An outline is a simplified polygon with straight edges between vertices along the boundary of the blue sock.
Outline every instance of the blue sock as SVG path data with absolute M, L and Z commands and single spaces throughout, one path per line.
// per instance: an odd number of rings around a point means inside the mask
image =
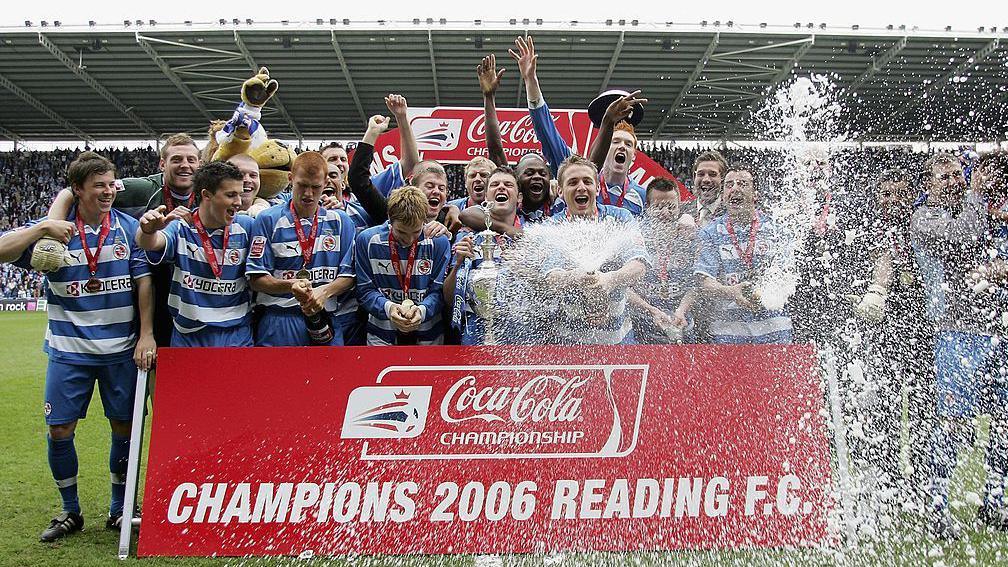
M 129 451 L 129 437 L 122 437 L 112 432 L 109 462 L 111 477 L 111 500 L 109 514 L 114 517 L 122 513 L 125 495 L 127 466 Z
M 53 439 L 47 436 L 48 454 L 48 459 L 52 474 L 62 498 L 64 511 L 80 514 L 81 510 L 78 497 L 77 488 L 78 459 L 74 443 L 74 435 L 64 439 Z
M 1004 419 L 992 418 L 990 425 L 990 436 L 986 459 L 987 477 L 984 498 L 984 505 L 994 509 L 1000 509 L 1005 503 L 1004 495 L 1006 475 L 1008 471 L 1008 434 L 1008 420 Z
M 948 509 L 950 479 L 956 467 L 958 455 L 962 447 L 966 445 L 969 425 L 956 418 L 943 418 L 934 429 L 931 444 L 931 469 L 933 474 L 932 495 L 932 506 L 943 511 Z

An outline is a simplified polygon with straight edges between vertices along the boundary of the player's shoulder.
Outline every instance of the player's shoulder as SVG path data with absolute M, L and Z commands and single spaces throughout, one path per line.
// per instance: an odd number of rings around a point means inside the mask
M 253 217 L 246 215 L 236 215 L 233 222 L 241 227 L 246 233 L 250 232 L 252 228 L 255 223 L 255 219 Z
M 369 243 L 373 238 L 387 235 L 388 231 L 388 225 L 386 222 L 385 224 L 373 226 L 365 229 L 358 233 L 355 238 L 358 242 L 365 243 Z
M 603 204 L 599 206 L 600 217 L 607 217 L 622 221 L 628 221 L 633 219 L 633 214 L 628 210 L 624 208 L 611 205 L 605 205 Z
M 163 187 L 163 173 L 158 173 L 147 176 L 139 177 L 127 177 L 116 180 L 116 185 L 120 190 L 137 191 L 143 190 L 151 194 L 159 190 Z
M 722 215 L 706 223 L 697 231 L 698 237 L 712 239 L 727 235 L 726 221 L 726 217 Z
M 448 235 L 440 235 L 426 238 L 423 242 L 429 242 L 433 245 L 436 250 L 442 248 L 451 248 L 452 238 Z
M 329 222 L 338 220 L 342 223 L 353 223 L 351 216 L 344 210 L 333 208 L 320 207 L 321 215 L 324 220 Z
M 123 228 L 131 233 L 139 227 L 139 221 L 132 216 L 114 208 L 111 211 L 111 218 Z
M 642 197 L 646 198 L 646 188 L 637 181 L 631 178 L 629 180 L 629 187 L 638 193 Z
M 261 212 L 257 215 L 256 219 L 262 219 L 263 222 L 267 222 L 271 225 L 275 223 L 277 219 L 281 218 L 288 209 L 287 202 L 282 202 L 271 206 Z

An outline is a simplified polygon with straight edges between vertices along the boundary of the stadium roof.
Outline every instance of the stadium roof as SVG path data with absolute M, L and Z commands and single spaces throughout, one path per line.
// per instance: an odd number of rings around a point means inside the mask
M 281 85 L 263 120 L 273 136 L 288 139 L 350 139 L 361 135 L 367 115 L 386 111 L 382 99 L 389 91 L 404 94 L 412 106 L 480 106 L 481 102 L 474 69 L 482 55 L 493 52 L 508 70 L 498 96 L 498 107 L 523 106 L 525 91 L 507 51 L 516 35 L 527 31 L 535 37 L 542 88 L 553 108 L 584 108 L 595 95 L 608 88 L 641 89 L 650 102 L 638 131 L 641 139 L 754 139 L 752 111 L 793 75 L 828 74 L 845 92 L 845 118 L 854 137 L 866 141 L 948 140 L 991 141 L 1008 139 L 1008 29 L 946 30 L 832 28 L 823 24 L 797 23 L 792 26 L 744 25 L 732 22 L 672 23 L 615 22 L 467 21 L 428 20 L 360 22 L 337 20 L 261 23 L 235 19 L 206 23 L 164 24 L 137 20 L 118 26 L 73 26 L 36 22 L 21 28 L 0 28 L 0 137 L 24 140 L 151 139 L 179 131 L 203 133 L 209 119 L 230 117 L 241 83 L 257 66 L 266 65 Z

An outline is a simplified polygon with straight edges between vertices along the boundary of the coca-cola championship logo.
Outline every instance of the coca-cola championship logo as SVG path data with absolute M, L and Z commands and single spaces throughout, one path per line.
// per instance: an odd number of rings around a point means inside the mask
M 622 457 L 630 454 L 636 446 L 648 372 L 648 365 L 500 365 L 496 366 L 392 366 L 382 371 L 376 381 L 378 385 L 357 388 L 350 394 L 342 438 L 364 439 L 360 458 L 366 460 L 483 459 L 589 457 Z M 411 402 L 411 410 L 403 418 L 415 423 L 417 416 L 425 416 L 424 422 L 413 428 L 390 427 L 372 434 L 351 424 L 361 408 L 383 408 L 389 393 L 418 387 L 430 388 L 422 408 Z

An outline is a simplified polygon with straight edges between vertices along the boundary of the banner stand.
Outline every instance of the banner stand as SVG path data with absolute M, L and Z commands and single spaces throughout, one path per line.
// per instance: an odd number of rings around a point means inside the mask
M 138 370 L 136 384 L 129 449 L 125 497 L 120 531 L 118 556 L 121 561 L 129 557 L 133 527 L 140 527 L 141 518 L 134 516 L 139 476 L 140 461 L 142 452 L 146 400 L 148 385 L 148 370 Z
M 840 524 L 848 545 L 853 545 L 856 541 L 855 511 L 851 493 L 852 487 L 849 466 L 850 453 L 847 438 L 846 423 L 843 414 L 838 375 L 840 371 L 838 367 L 836 354 L 832 346 L 826 346 L 819 351 L 821 364 L 828 391 L 829 406 L 831 417 L 834 446 L 836 451 L 838 484 L 837 488 L 840 492 L 841 504 Z

